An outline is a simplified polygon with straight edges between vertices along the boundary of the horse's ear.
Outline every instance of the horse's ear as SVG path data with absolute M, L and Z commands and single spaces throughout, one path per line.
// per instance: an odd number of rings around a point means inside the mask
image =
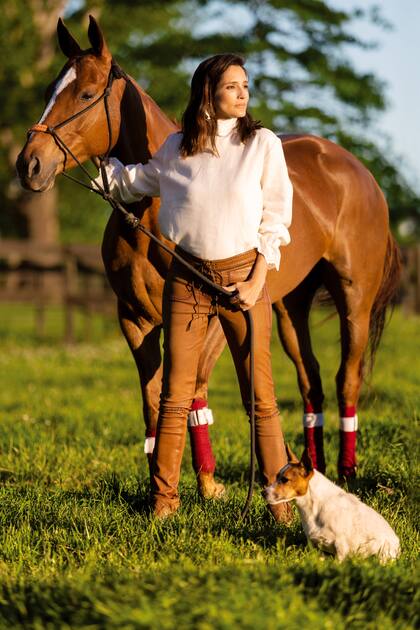
M 79 45 L 70 33 L 60 17 L 57 24 L 57 33 L 59 45 L 62 51 L 66 57 L 71 58 L 81 53 L 81 49 Z
M 100 28 L 97 22 L 93 16 L 89 14 L 89 18 L 88 37 L 90 42 L 94 53 L 100 56 L 110 57 L 111 55 L 106 43 L 104 37 Z

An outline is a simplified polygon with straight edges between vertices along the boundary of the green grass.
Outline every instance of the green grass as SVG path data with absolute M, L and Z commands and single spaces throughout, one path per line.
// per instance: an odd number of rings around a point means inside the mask
M 249 521 L 241 523 L 238 515 L 245 499 L 248 458 L 248 424 L 242 412 L 236 380 L 228 354 L 224 354 L 212 377 L 210 401 L 216 420 L 212 433 L 219 475 L 228 488 L 225 500 L 204 503 L 197 495 L 188 447 L 184 458 L 181 489 L 182 506 L 178 515 L 162 524 L 150 518 L 147 510 L 148 472 L 142 449 L 143 436 L 137 375 L 127 347 L 113 324 L 96 317 L 92 328 L 92 342 L 65 348 L 60 342 L 63 324 L 60 312 L 49 313 L 47 336 L 41 344 L 33 334 L 32 313 L 24 308 L 0 308 L 1 375 L 0 422 L 0 627 L 47 628 L 242 628 L 409 628 L 419 624 L 419 585 L 417 556 L 419 549 L 416 447 L 418 443 L 419 373 L 418 350 L 420 322 L 396 312 L 384 335 L 371 385 L 365 388 L 360 406 L 359 477 L 353 490 L 388 519 L 402 540 L 401 560 L 383 568 L 374 560 L 350 560 L 341 564 L 307 547 L 298 518 L 289 529 L 271 521 L 258 491 L 254 497 Z M 326 397 L 326 450 L 329 476 L 334 478 L 337 453 L 337 413 L 334 395 L 334 376 L 338 361 L 338 324 L 336 318 L 321 327 L 316 325 L 325 315 L 320 311 L 314 313 L 314 343 L 322 368 Z M 301 410 L 294 370 L 274 339 L 273 362 L 285 436 L 298 453 L 302 447 Z

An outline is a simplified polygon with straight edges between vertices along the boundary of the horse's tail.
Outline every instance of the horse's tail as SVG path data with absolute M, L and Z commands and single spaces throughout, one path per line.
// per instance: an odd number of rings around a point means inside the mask
M 368 369 L 368 374 L 370 374 L 373 368 L 376 352 L 378 348 L 385 325 L 387 308 L 393 301 L 397 293 L 400 281 L 401 273 L 401 256 L 400 251 L 392 234 L 389 231 L 388 236 L 387 246 L 381 283 L 378 290 L 371 310 L 369 330 L 369 357 L 367 365 Z

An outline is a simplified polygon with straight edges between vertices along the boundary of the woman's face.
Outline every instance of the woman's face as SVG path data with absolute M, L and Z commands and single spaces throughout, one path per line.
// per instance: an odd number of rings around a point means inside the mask
M 241 117 L 245 116 L 249 99 L 248 84 L 248 79 L 244 69 L 240 66 L 232 65 L 224 72 L 217 86 L 215 96 L 215 105 L 216 117 L 222 119 Z

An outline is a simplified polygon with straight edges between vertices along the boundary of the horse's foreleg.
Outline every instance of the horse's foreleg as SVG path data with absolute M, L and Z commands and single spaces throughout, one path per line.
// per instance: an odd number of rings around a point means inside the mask
M 218 321 L 214 317 L 210 324 L 204 347 L 200 358 L 196 391 L 191 411 L 188 420 L 194 469 L 197 475 L 198 490 L 204 498 L 216 498 L 224 493 L 224 484 L 217 483 L 214 478 L 215 460 L 212 451 L 208 427 L 213 417 L 207 405 L 207 386 L 210 373 L 225 344 L 223 333 Z M 158 418 L 162 378 L 162 364 L 160 346 L 161 326 L 155 326 L 144 320 L 138 319 L 126 305 L 119 303 L 119 319 L 121 328 L 134 357 L 139 375 L 143 404 L 143 415 L 146 427 L 145 452 L 151 465 Z
M 162 364 L 160 346 L 160 326 L 156 326 L 145 320 L 136 318 L 130 309 L 120 301 L 118 307 L 119 320 L 122 331 L 127 341 L 134 358 L 139 375 L 143 406 L 143 416 L 146 427 L 146 436 L 144 449 L 150 465 L 153 451 L 159 410 L 162 376 Z
M 224 485 L 215 481 L 214 476 L 216 462 L 212 450 L 209 432 L 209 425 L 213 423 L 213 415 L 208 406 L 208 381 L 212 370 L 226 343 L 223 331 L 217 318 L 213 317 L 210 321 L 205 342 L 199 361 L 195 394 L 191 410 L 188 417 L 188 424 L 194 470 L 196 474 L 199 492 L 205 498 L 218 498 L 225 492 Z
M 309 451 L 314 467 L 321 472 L 325 472 L 325 460 L 323 444 L 323 415 L 322 406 L 324 397 L 318 362 L 312 350 L 309 328 L 309 315 L 310 307 L 316 286 L 308 280 L 303 283 L 283 299 L 272 305 L 276 313 L 279 336 L 285 351 L 294 363 L 297 372 L 298 382 L 304 405 L 303 414 L 303 421 L 305 445 Z

